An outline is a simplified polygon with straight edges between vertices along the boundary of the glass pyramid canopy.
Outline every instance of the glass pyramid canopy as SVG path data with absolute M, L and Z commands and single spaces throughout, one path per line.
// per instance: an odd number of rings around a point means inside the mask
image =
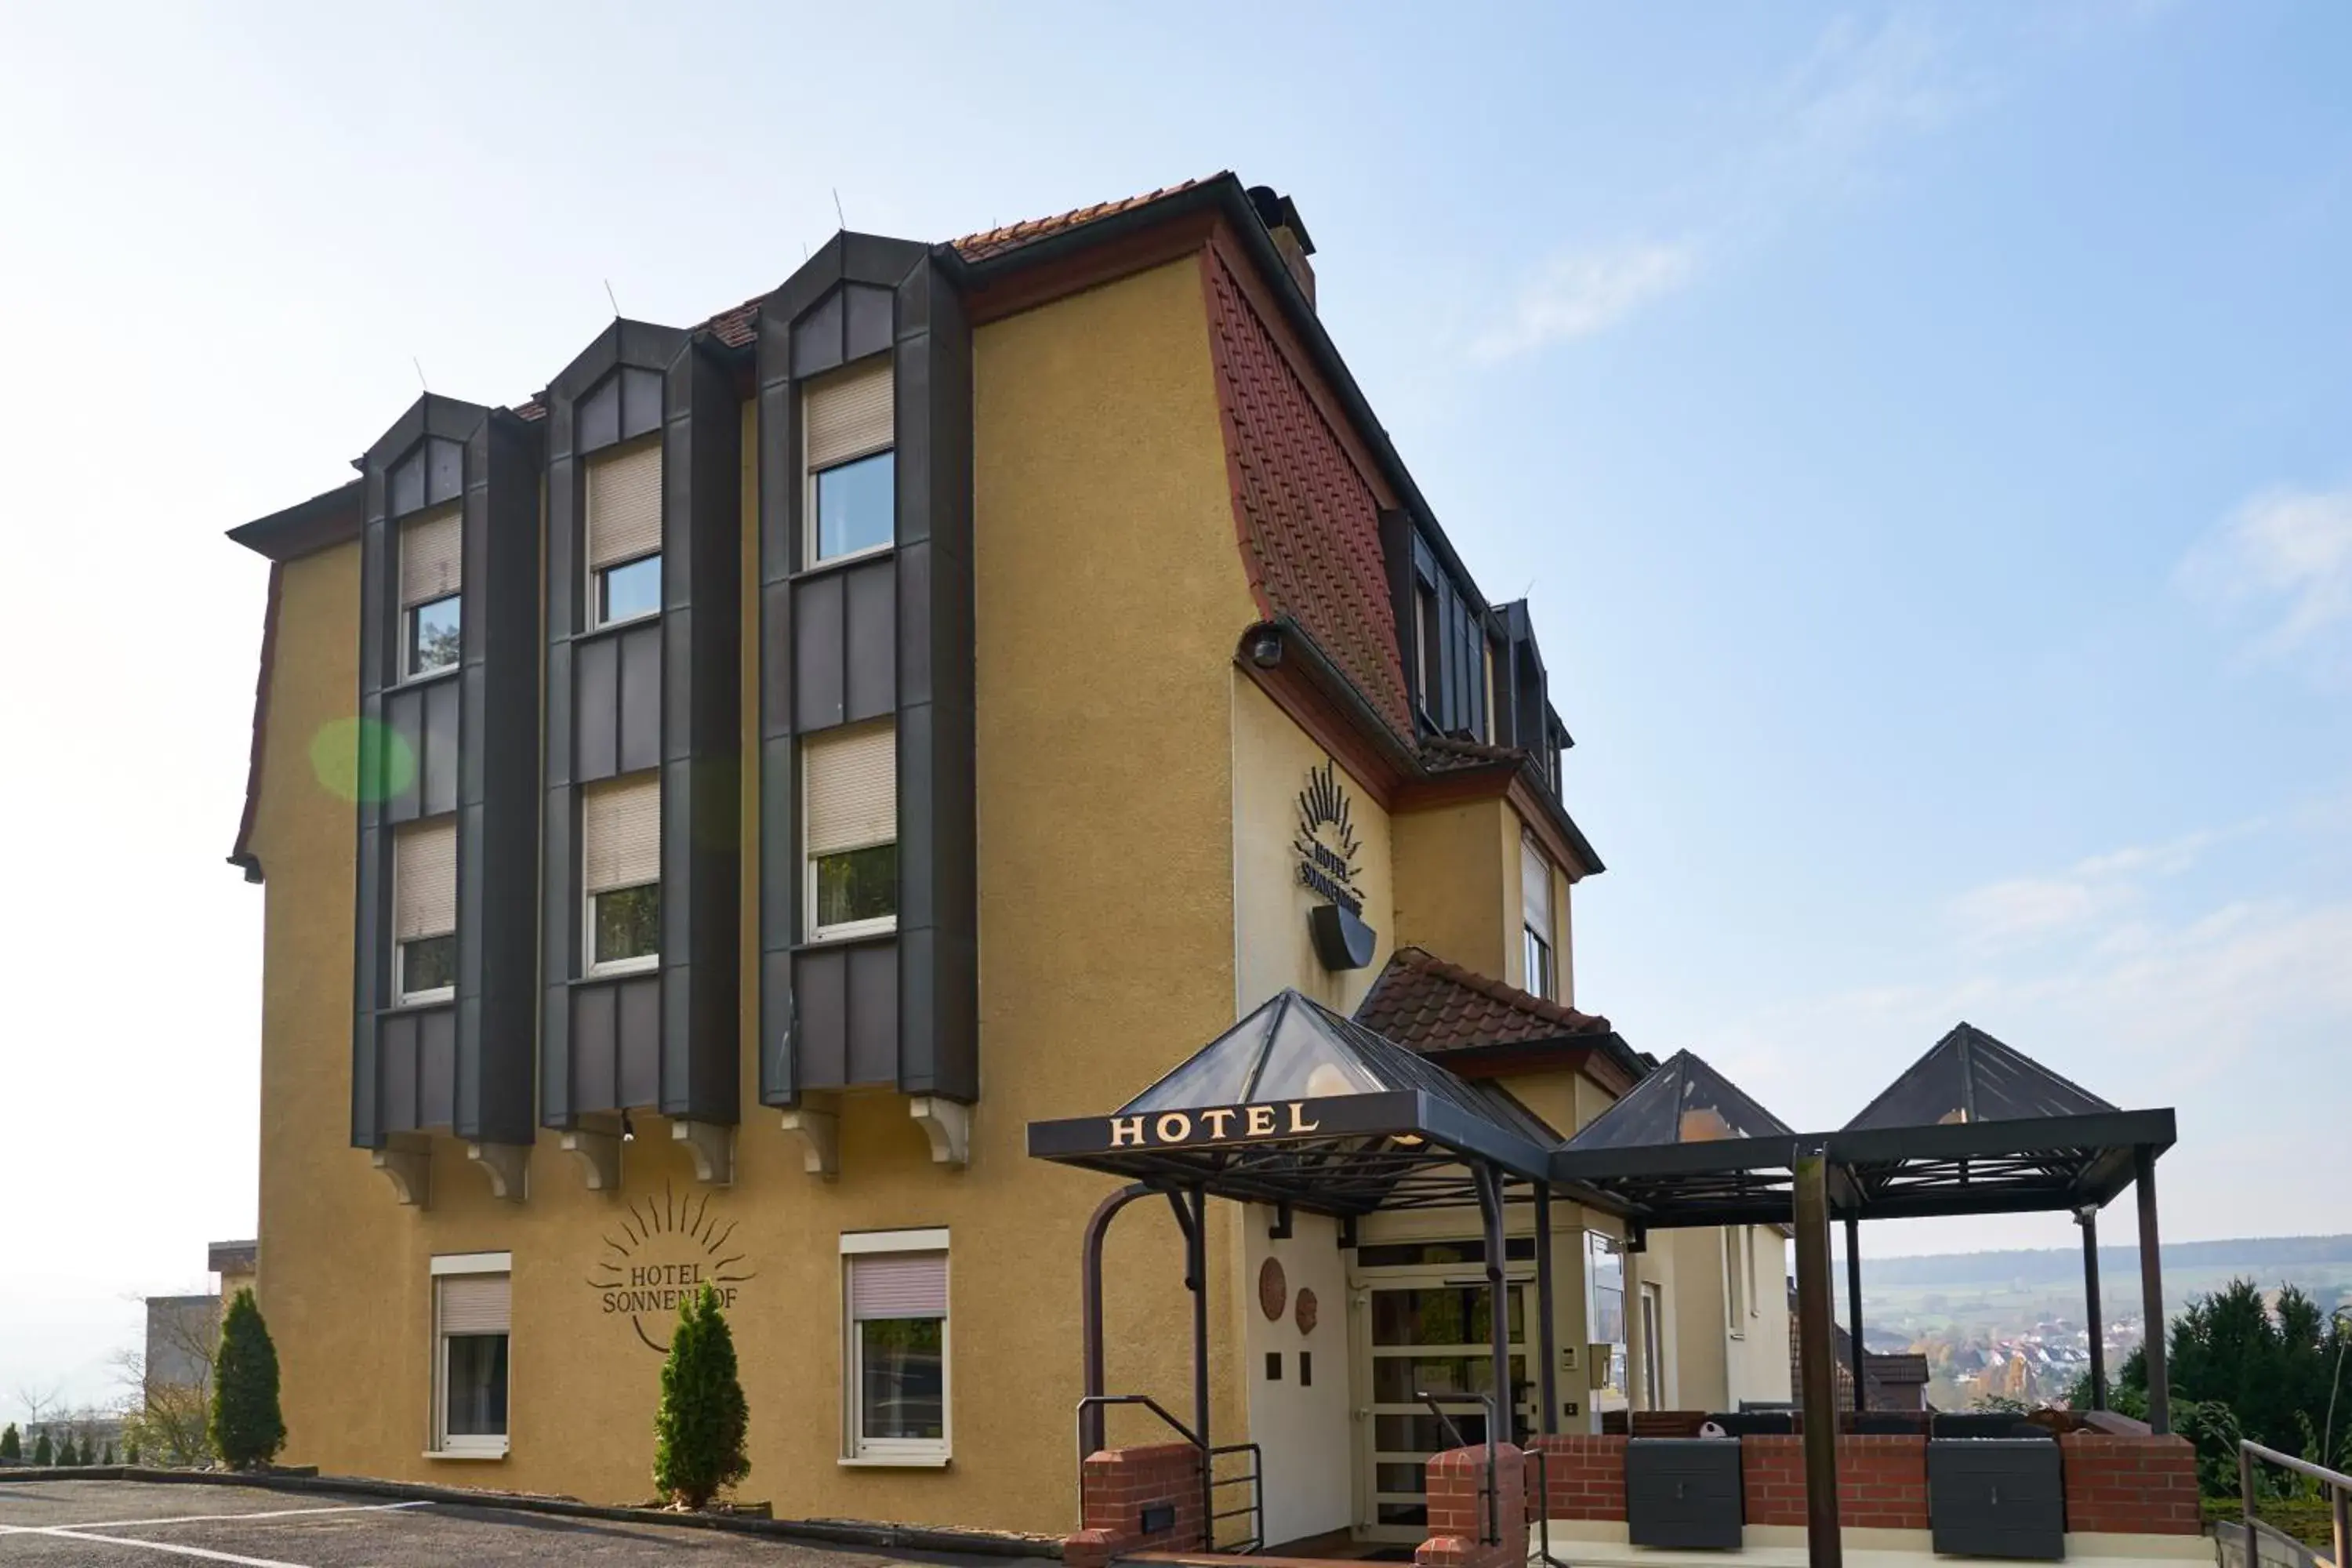
M 1315 1099 L 1400 1090 L 1419 1090 L 1442 1099 L 1486 1121 L 1496 1121 L 1496 1106 L 1458 1077 L 1293 990 L 1286 988 L 1123 1106 L 1118 1114 L 1197 1110 L 1273 1100 Z
M 1684 1049 L 1667 1060 L 1565 1143 L 1570 1151 L 1624 1149 L 1749 1138 L 1796 1136 L 1791 1130 L 1692 1052 Z
M 1846 1125 L 1855 1131 L 2109 1113 L 2118 1109 L 1966 1022 L 1957 1026 Z

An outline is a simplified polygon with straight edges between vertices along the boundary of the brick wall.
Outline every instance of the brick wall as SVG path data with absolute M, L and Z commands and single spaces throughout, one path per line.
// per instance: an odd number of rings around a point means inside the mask
M 2194 1535 L 2202 1529 L 2193 1447 L 2179 1436 L 2129 1436 L 2079 1431 L 2061 1436 L 2067 1525 L 2069 1531 Z
M 1625 1436 L 1618 1435 L 1557 1435 L 1536 1437 L 1534 1446 L 1543 1453 L 1549 1517 L 1557 1520 L 1623 1520 L 1626 1516 Z
M 1907 1436 L 1865 1436 L 1847 1434 L 1838 1439 L 1840 1518 L 1844 1527 L 1927 1530 L 1929 1524 L 1925 1437 Z M 1803 1438 L 1797 1436 L 1765 1436 L 1742 1438 L 1743 1500 L 1747 1524 L 1803 1526 L 1807 1521 Z
M 1139 1549 L 1192 1550 L 1203 1545 L 1199 1451 L 1182 1442 L 1099 1450 L 1084 1460 L 1081 1472 L 1082 1530 L 1064 1539 L 1064 1561 L 1067 1568 L 1104 1568 L 1115 1555 Z M 1162 1507 L 1172 1509 L 1172 1521 L 1165 1528 L 1147 1533 L 1141 1526 L 1144 1510 Z
M 1482 1540 L 1487 1528 L 1486 1451 L 1484 1446 L 1451 1449 L 1432 1457 L 1426 1468 L 1429 1536 L 1415 1552 L 1418 1568 L 1524 1568 L 1528 1558 L 1528 1530 L 1524 1455 L 1517 1447 L 1502 1443 L 1496 1447 L 1496 1508 L 1502 1541 L 1490 1544 Z

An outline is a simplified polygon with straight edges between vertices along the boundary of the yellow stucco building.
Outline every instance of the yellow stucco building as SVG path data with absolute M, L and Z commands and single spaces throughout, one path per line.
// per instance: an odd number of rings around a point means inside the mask
M 770 294 L 689 329 L 615 321 L 536 396 L 505 406 L 425 396 L 373 446 L 354 482 L 234 531 L 272 563 L 249 795 L 235 858 L 266 890 L 258 1296 L 280 1351 L 289 1459 L 355 1473 L 629 1500 L 646 1497 L 657 1373 L 679 1293 L 710 1280 L 727 1300 L 751 1411 L 750 1496 L 811 1515 L 1061 1531 L 1074 1521 L 1081 1232 L 1113 1181 L 1027 1157 L 1027 1125 L 1114 1107 L 1287 987 L 1573 1133 L 1654 1065 L 1576 1002 L 1570 910 L 1599 860 L 1561 802 L 1563 731 L 1524 605 L 1490 603 L 1464 569 L 1314 313 L 1311 242 L 1291 203 L 1226 176 L 939 246 L 844 233 Z M 1460 1372 L 1432 1326 L 1478 1233 L 1475 1215 L 1428 1209 L 1339 1221 L 1223 1203 L 1209 1208 L 1210 1393 L 1218 1428 L 1264 1450 L 1266 1541 L 1419 1530 L 1419 1457 L 1439 1445 L 1386 1384 Z M 1574 1430 L 1630 1402 L 1715 1407 L 1789 1394 L 1780 1238 L 1769 1230 L 1678 1232 L 1626 1264 L 1612 1225 L 1557 1204 L 1560 1418 Z M 1192 1384 L 1181 1239 L 1162 1213 L 1110 1232 L 1105 1329 L 1111 1385 L 1183 1406 Z M 1268 1260 L 1280 1265 L 1285 1311 L 1264 1310 Z M 1112 1437 L 1148 1436 L 1148 1417 L 1118 1410 Z

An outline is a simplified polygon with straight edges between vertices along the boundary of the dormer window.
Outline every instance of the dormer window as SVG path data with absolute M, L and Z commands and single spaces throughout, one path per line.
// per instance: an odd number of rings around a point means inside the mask
M 588 620 L 592 629 L 657 614 L 661 608 L 661 447 L 656 437 L 590 461 L 586 468 L 586 509 L 589 579 Z
M 804 395 L 804 447 L 810 565 L 818 564 L 889 548 L 895 542 L 894 381 L 888 356 L 878 354 L 866 363 L 811 384 Z
M 399 530 L 403 679 L 419 679 L 456 668 L 461 657 L 461 560 L 462 527 L 459 509 L 453 504 L 406 522 Z

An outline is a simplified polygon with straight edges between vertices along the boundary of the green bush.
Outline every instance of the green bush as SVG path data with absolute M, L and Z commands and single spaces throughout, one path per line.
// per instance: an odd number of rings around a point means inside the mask
M 677 1506 L 699 1510 L 719 1490 L 743 1479 L 750 1472 L 746 1449 L 749 1408 L 739 1379 L 736 1353 L 717 1291 L 707 1283 L 682 1303 L 660 1382 L 661 1396 L 656 1416 L 654 1479 L 660 1493 Z
M 112 1467 L 116 1462 L 115 1448 L 110 1440 L 105 1446 L 100 1462 L 104 1466 Z
M 209 1432 L 215 1448 L 230 1468 L 247 1469 L 268 1465 L 283 1445 L 286 1434 L 279 1404 L 279 1373 L 276 1351 L 251 1289 L 240 1289 L 225 1314 L 220 1344 L 215 1359 Z
M 37 1467 L 47 1468 L 56 1464 L 55 1453 L 49 1435 L 45 1429 L 36 1437 L 32 1463 Z
M 4 1428 L 0 1428 L 0 1459 L 14 1461 L 22 1459 L 21 1437 L 17 1426 L 13 1423 L 9 1423 Z

